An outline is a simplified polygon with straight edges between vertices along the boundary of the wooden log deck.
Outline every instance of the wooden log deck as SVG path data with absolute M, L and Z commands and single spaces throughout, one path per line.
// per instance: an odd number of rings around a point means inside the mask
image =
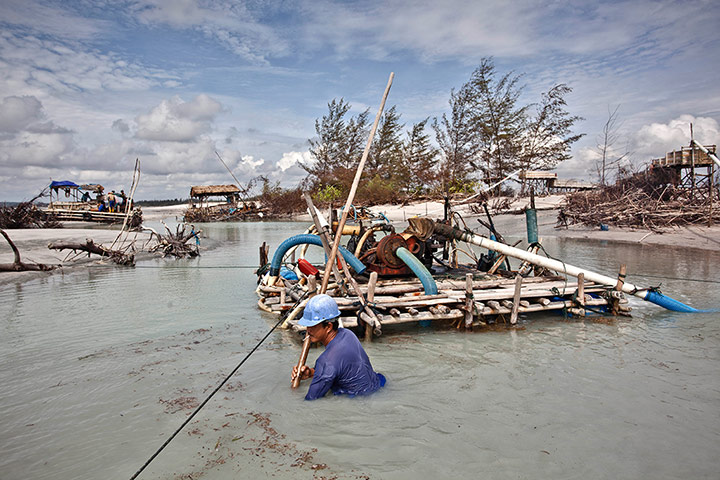
M 381 325 L 388 325 L 427 322 L 456 322 L 460 329 L 463 318 L 465 328 L 485 325 L 493 320 L 497 323 L 516 323 L 518 315 L 541 312 L 566 310 L 576 316 L 584 316 L 586 309 L 607 307 L 612 287 L 599 285 L 582 279 L 551 276 L 506 278 L 500 275 L 466 274 L 466 278 L 437 278 L 438 295 L 425 295 L 420 281 L 414 278 L 378 280 L 369 296 Z M 260 285 L 257 290 L 260 308 L 268 312 L 279 314 L 294 307 L 297 301 L 308 289 L 307 283 L 314 292 L 314 283 L 303 278 L 299 283 L 280 279 L 281 284 L 273 286 Z M 341 313 L 341 322 L 345 328 L 359 327 L 359 302 L 356 296 L 343 297 L 331 286 L 327 292 L 336 299 Z M 299 312 L 282 326 L 301 333 L 306 328 L 297 324 Z M 369 288 L 367 280 L 359 280 L 361 292 L 367 296 Z
M 89 210 L 54 208 L 45 210 L 46 215 L 60 221 L 79 221 L 105 223 L 121 223 L 125 220 L 126 213 L 112 212 L 101 212 Z M 131 226 L 136 226 L 142 223 L 142 215 L 141 211 L 136 209 L 131 211 L 130 220 Z

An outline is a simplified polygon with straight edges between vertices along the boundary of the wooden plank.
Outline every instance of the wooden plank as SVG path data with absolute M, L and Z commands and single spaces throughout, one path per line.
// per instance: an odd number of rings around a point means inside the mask
M 450 309 L 447 313 L 437 314 L 433 314 L 429 312 L 419 312 L 415 315 L 408 313 L 401 313 L 395 316 L 389 315 L 380 315 L 380 320 L 383 325 L 410 323 L 414 323 L 425 320 L 435 321 L 446 320 L 456 320 L 464 317 L 464 312 L 459 309 Z M 352 328 L 357 327 L 357 317 L 340 317 L 345 328 Z M 299 332 L 305 331 L 305 327 L 295 324 L 291 326 L 292 330 Z
M 531 305 L 523 310 L 523 313 L 530 313 L 542 311 L 557 310 L 573 307 L 574 303 L 570 300 L 565 301 L 549 302 L 546 306 L 539 303 Z M 487 307 L 480 312 L 482 316 L 505 314 L 511 314 L 511 309 L 504 307 L 498 305 L 498 308 L 491 308 Z M 595 306 L 607 305 L 607 301 L 602 298 L 594 299 L 586 304 L 588 305 Z M 488 302 L 489 304 L 494 302 Z

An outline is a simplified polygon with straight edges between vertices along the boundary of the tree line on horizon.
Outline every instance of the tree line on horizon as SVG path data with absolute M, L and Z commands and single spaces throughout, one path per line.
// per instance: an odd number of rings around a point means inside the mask
M 524 104 L 519 101 L 525 86 L 520 84 L 523 75 L 512 72 L 501 74 L 496 70 L 493 58 L 483 58 L 466 83 L 450 92 L 449 111 L 437 117 L 429 117 L 410 125 L 403 124 L 397 106 L 393 105 L 382 114 L 368 156 L 356 197 L 358 203 L 375 204 L 421 197 L 443 197 L 450 194 L 476 192 L 481 185 L 489 186 L 516 170 L 551 170 L 561 162 L 570 158 L 570 147 L 584 135 L 573 133 L 572 127 L 583 118 L 568 113 L 566 97 L 572 90 L 568 85 L 560 83 L 553 86 L 535 103 Z M 345 198 L 350 189 L 372 125 L 369 109 L 355 115 L 350 114 L 352 106 L 343 98 L 330 100 L 326 114 L 315 121 L 316 137 L 308 140 L 313 161 L 300 164 L 308 175 L 295 190 L 285 190 L 263 178 L 259 178 L 262 191 L 260 198 L 273 200 L 264 203 L 305 205 L 300 199 L 300 191 L 311 191 L 316 201 L 325 204 Z M 499 193 L 503 187 L 496 187 L 493 193 Z
M 480 184 L 488 186 L 516 170 L 550 170 L 569 158 L 571 145 L 584 135 L 572 133 L 572 126 L 582 118 L 568 113 L 565 97 L 573 90 L 565 84 L 557 84 L 544 93 L 537 103 L 521 104 L 520 98 L 525 86 L 520 85 L 521 76 L 511 72 L 502 75 L 497 72 L 492 58 L 483 58 L 466 83 L 450 93 L 449 112 L 406 126 L 403 122 L 395 104 L 383 113 L 371 146 L 357 197 L 375 203 L 402 196 L 439 195 L 475 191 Z M 315 122 L 316 138 L 308 140 L 314 161 L 300 164 L 308 174 L 303 185 L 323 197 L 323 192 L 335 192 L 340 196 L 348 192 L 367 141 L 370 128 L 369 109 L 350 117 L 351 105 L 342 98 L 329 101 L 327 114 Z

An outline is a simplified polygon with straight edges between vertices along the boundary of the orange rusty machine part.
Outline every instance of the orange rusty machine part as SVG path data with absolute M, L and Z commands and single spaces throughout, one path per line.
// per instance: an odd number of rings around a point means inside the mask
M 382 238 L 379 242 L 376 248 L 368 250 L 360 259 L 367 267 L 369 271 L 377 272 L 379 276 L 399 276 L 412 274 L 411 270 L 395 253 L 398 248 L 403 247 L 415 255 L 421 255 L 424 243 L 415 236 L 408 234 L 391 234 Z

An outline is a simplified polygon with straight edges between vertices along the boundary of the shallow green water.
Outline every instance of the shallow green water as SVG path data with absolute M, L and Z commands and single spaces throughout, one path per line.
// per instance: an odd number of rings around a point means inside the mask
M 289 387 L 290 368 L 297 359 L 300 344 L 287 332 L 276 331 L 139 478 L 510 478 L 717 478 L 720 464 L 720 314 L 677 314 L 631 299 L 634 318 L 610 324 L 552 316 L 522 319 L 522 329 L 465 334 L 443 329 L 396 328 L 365 347 L 375 367 L 389 378 L 387 387 L 373 396 L 353 399 L 334 397 L 311 403 L 302 401 L 306 385 L 293 392 Z M 0 479 L 70 479 L 129 478 L 270 329 L 277 319 L 256 309 L 255 276 L 259 245 L 266 240 L 272 247 L 307 227 L 304 223 L 203 224 L 208 249 L 199 259 L 182 261 L 156 259 L 139 263 L 136 268 L 98 267 L 5 286 L 0 291 L 0 383 Z M 575 265 L 613 275 L 620 263 L 627 263 L 630 283 L 661 285 L 664 292 L 697 308 L 718 308 L 720 253 L 630 245 L 609 245 L 549 238 L 543 242 L 549 253 Z M 320 353 L 311 351 L 309 363 Z

